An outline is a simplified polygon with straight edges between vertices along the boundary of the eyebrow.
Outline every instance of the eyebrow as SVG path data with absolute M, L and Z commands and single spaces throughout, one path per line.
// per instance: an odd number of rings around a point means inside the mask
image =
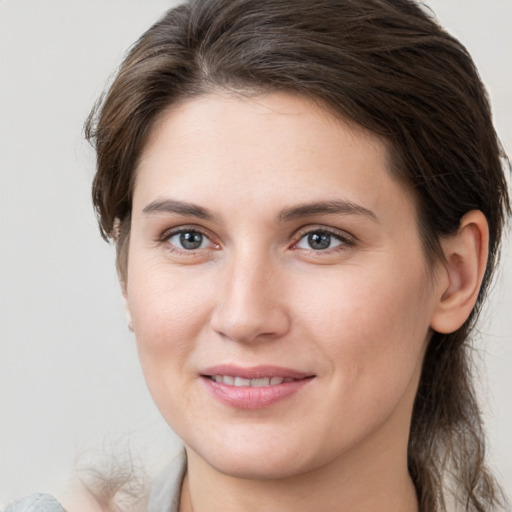
M 279 215 L 279 220 L 284 222 L 312 215 L 325 214 L 361 215 L 367 217 L 378 223 L 378 219 L 375 213 L 368 209 L 362 206 L 347 200 L 333 200 L 331 201 L 307 203 L 284 209 Z
M 362 206 L 347 200 L 332 200 L 330 201 L 307 203 L 283 209 L 278 216 L 278 221 L 283 222 L 287 222 L 309 216 L 323 214 L 361 215 L 367 217 L 376 222 L 378 221 L 376 214 L 370 210 Z M 171 199 L 159 199 L 150 203 L 142 209 L 144 214 L 157 214 L 161 213 L 176 214 L 199 218 L 203 220 L 214 220 L 215 216 L 208 210 L 195 204 Z
M 161 200 L 156 200 L 148 204 L 142 211 L 146 214 L 170 213 L 199 218 L 205 220 L 214 220 L 214 215 L 206 209 L 191 203 L 170 199 L 159 199 Z

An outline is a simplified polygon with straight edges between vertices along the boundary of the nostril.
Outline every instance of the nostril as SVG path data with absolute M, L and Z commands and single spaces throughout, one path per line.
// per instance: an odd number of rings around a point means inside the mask
M 280 337 L 288 331 L 290 327 L 290 323 L 288 317 L 284 312 L 275 307 L 271 313 L 250 314 L 233 314 L 229 315 L 224 312 L 217 312 L 211 323 L 213 330 L 220 336 L 227 339 L 244 343 L 261 340 L 268 340 Z
M 226 266 L 222 281 L 223 285 L 218 290 L 216 306 L 212 313 L 211 328 L 223 338 L 245 343 L 260 340 L 267 340 L 280 337 L 289 330 L 290 324 L 286 301 L 280 293 L 279 278 L 273 279 L 278 270 L 282 276 L 282 269 L 276 269 L 271 265 L 264 254 L 255 255 L 253 250 L 246 253 L 239 252 L 234 255 L 230 265 Z

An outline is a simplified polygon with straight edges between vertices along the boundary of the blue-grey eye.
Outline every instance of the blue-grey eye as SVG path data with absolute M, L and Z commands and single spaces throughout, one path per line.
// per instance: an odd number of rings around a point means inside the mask
M 189 250 L 195 250 L 200 249 L 206 247 L 209 243 L 208 238 L 200 232 L 191 230 L 187 230 L 176 233 L 169 238 L 169 243 L 174 246 L 180 249 Z
M 306 234 L 301 238 L 296 247 L 303 249 L 319 251 L 333 248 L 338 246 L 342 244 L 343 242 L 341 238 L 329 232 L 325 231 L 317 230 L 319 231 L 313 231 Z

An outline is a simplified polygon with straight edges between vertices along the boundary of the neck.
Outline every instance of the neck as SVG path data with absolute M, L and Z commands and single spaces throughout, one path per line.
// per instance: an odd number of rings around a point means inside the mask
M 254 480 L 235 477 L 218 472 L 193 451 L 187 448 L 188 472 L 183 484 L 180 512 L 267 512 L 274 509 L 283 512 L 309 512 L 316 509 L 325 512 L 380 512 L 387 509 L 396 512 L 418 512 L 418 505 L 415 489 L 407 469 L 406 446 L 398 446 L 394 443 L 387 445 L 385 450 L 376 451 L 373 442 L 366 446 L 360 446 L 336 460 L 308 472 L 274 480 Z

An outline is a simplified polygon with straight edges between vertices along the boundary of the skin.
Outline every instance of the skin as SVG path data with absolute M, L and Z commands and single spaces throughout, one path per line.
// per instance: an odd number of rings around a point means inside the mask
M 169 109 L 153 128 L 136 173 L 127 275 L 123 286 L 148 387 L 163 416 L 185 443 L 189 470 L 183 484 L 180 511 L 353 511 L 417 511 L 416 495 L 407 470 L 407 443 L 411 412 L 431 327 L 453 330 L 471 310 L 485 264 L 485 222 L 477 212 L 460 225 L 462 235 L 447 243 L 446 262 L 435 269 L 428 269 L 416 224 L 417 212 L 411 193 L 391 176 L 387 146 L 379 138 L 337 118 L 312 101 L 285 92 L 250 98 L 218 93 L 189 100 Z M 219 403 L 207 390 L 200 371 L 221 363 L 247 367 L 271 363 L 315 376 L 297 393 L 264 409 L 246 410 Z M 202 243 L 198 249 L 184 249 L 176 230 L 199 234 Z M 307 234 L 330 234 L 330 246 L 325 249 L 312 248 Z M 336 204 L 336 211 L 297 209 L 305 205 Z

